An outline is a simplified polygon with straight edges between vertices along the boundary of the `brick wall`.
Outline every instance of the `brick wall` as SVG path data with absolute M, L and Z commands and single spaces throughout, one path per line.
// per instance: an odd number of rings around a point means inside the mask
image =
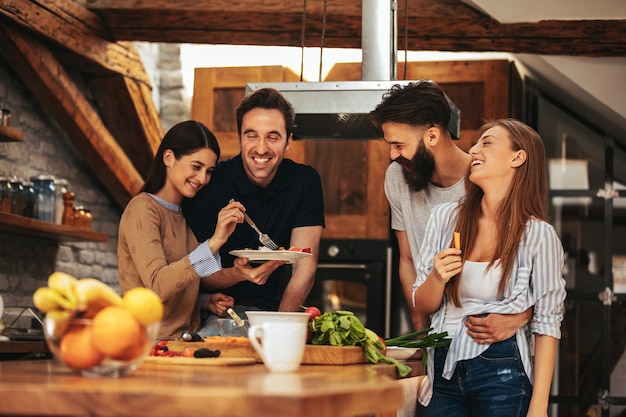
M 175 124 L 188 119 L 190 114 L 190 104 L 185 97 L 181 67 L 180 44 L 160 44 L 144 42 L 136 42 L 135 45 L 141 57 L 145 68 L 150 77 L 153 87 L 153 99 L 161 117 L 162 127 L 165 132 Z
M 159 97 L 158 104 L 161 117 L 163 130 L 166 131 L 175 124 L 188 119 L 190 116 L 190 104 L 185 100 L 183 80 L 181 69 L 180 49 L 180 45 L 176 44 L 159 44 L 158 64 L 154 74 L 150 77 L 159 78 L 158 84 Z

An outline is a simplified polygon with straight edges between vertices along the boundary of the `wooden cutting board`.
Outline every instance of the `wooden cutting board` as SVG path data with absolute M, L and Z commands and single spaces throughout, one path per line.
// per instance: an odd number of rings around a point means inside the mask
M 260 357 L 253 347 L 249 344 L 217 343 L 212 342 L 210 343 L 206 343 L 202 341 L 198 342 L 168 341 L 167 346 L 169 350 L 176 352 L 181 352 L 186 348 L 198 349 L 203 348 L 208 348 L 212 350 L 220 350 L 220 357 L 229 358 L 252 358 L 258 362 L 262 362 Z
M 363 349 L 359 346 L 333 346 L 311 345 L 306 345 L 302 363 L 307 364 L 345 365 L 352 364 L 364 363 L 368 362 L 363 353 Z
M 210 358 L 199 358 L 175 356 L 174 357 L 158 356 L 148 356 L 144 363 L 149 364 L 181 365 L 206 366 L 221 366 L 244 365 L 250 365 L 256 363 L 255 359 L 251 358 L 222 357 Z
M 302 364 L 342 365 L 364 363 L 368 362 L 364 356 L 362 348 L 358 346 L 345 347 L 341 346 L 311 345 L 306 345 Z M 217 343 L 170 341 L 167 345 L 169 349 L 175 352 L 182 352 L 183 348 L 190 347 L 196 349 L 207 347 L 213 350 L 218 349 L 221 353 L 220 358 L 252 358 L 257 362 L 262 362 L 261 358 L 254 348 L 250 345 L 223 343 Z

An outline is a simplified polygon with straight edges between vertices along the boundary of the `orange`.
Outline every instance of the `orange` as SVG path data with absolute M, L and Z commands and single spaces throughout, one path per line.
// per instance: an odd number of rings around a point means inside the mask
M 133 315 L 121 307 L 115 306 L 109 306 L 97 313 L 93 319 L 91 331 L 92 335 L 92 345 L 102 354 L 114 358 L 122 358 L 131 353 L 141 341 L 145 341 L 145 330 L 133 316 Z
M 122 306 L 128 311 L 143 325 L 147 325 L 161 321 L 163 317 L 164 309 L 162 302 L 159 296 L 149 288 L 141 287 L 135 287 L 124 293 L 122 301 Z
M 91 329 L 88 325 L 72 325 L 65 333 L 62 338 L 60 344 L 60 357 L 67 366 L 74 369 L 87 369 L 100 364 L 103 359 L 103 355 L 92 346 Z
M 120 355 L 112 356 L 114 359 L 118 360 L 127 361 L 135 359 L 139 357 L 149 348 L 147 345 L 147 331 L 142 325 L 140 335 L 134 346 L 130 347 L 130 348 Z

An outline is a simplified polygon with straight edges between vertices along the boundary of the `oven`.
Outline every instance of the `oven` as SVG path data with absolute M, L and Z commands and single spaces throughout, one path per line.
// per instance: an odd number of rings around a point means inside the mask
M 392 251 L 390 240 L 366 239 L 321 239 L 320 246 L 317 271 L 314 285 L 306 301 L 306 305 L 315 305 L 322 311 L 346 310 L 354 312 L 364 325 L 381 336 L 388 338 L 390 330 L 391 286 L 391 273 Z

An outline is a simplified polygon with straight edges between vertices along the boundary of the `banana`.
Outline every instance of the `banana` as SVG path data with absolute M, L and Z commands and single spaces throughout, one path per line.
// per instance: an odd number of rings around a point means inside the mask
M 99 311 L 105 307 L 112 305 L 119 306 L 122 304 L 122 297 L 114 290 L 105 283 L 95 278 L 83 278 L 76 281 L 74 288 L 77 299 L 77 310 L 79 310 L 79 315 L 83 317 L 93 317 Z
M 48 281 L 48 287 L 58 292 L 67 299 L 71 302 L 75 304 L 77 303 L 77 298 L 75 292 L 75 286 L 77 279 L 73 276 L 69 274 L 62 272 L 54 272 L 49 276 Z
M 35 292 L 33 296 L 33 300 L 35 307 L 39 309 L 42 312 L 46 313 L 53 310 L 68 310 L 73 311 L 76 307 L 76 303 L 74 303 L 62 296 L 59 292 L 47 287 L 40 287 Z
M 46 315 L 46 319 L 44 322 L 47 332 L 57 337 L 61 337 L 65 332 L 69 326 L 69 322 L 72 316 L 72 312 L 68 310 L 50 310 Z

